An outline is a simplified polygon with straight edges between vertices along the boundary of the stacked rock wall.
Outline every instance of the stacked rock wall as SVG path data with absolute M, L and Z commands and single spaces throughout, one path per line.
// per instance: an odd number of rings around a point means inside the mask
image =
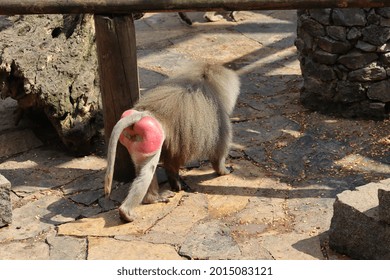
M 351 8 L 347 9 L 326 9 L 304 10 L 298 11 L 298 24 L 296 46 L 299 52 L 299 56 L 304 83 L 301 93 L 301 101 L 308 108 L 325 112 L 332 112 L 347 117 L 389 118 L 390 108 L 390 8 L 382 8 L 360 9 Z

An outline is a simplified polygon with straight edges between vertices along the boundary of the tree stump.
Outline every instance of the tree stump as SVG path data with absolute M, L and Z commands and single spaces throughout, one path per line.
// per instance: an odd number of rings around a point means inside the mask
M 83 153 L 88 149 L 91 138 L 96 135 L 99 128 L 97 117 L 101 110 L 101 106 L 95 38 L 94 21 L 92 15 L 41 15 L 37 16 L 0 16 L 0 75 L 0 89 L 2 98 L 10 97 L 18 101 L 19 107 L 24 111 L 32 109 L 44 112 L 56 130 L 63 143 L 71 150 L 77 153 Z

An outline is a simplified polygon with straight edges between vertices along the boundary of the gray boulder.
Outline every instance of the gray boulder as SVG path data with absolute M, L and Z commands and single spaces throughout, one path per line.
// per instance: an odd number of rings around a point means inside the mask
M 381 220 L 386 219 L 384 212 L 388 216 L 387 212 L 390 208 L 388 196 L 383 196 L 384 192 L 390 191 L 390 179 L 376 183 L 372 183 L 359 187 L 352 191 L 345 191 L 338 195 L 334 204 L 334 211 L 329 232 L 329 243 L 330 247 L 340 253 L 345 254 L 354 259 L 390 259 L 390 225 Z M 378 198 L 378 190 L 382 197 L 380 201 Z M 381 215 L 378 213 L 383 212 Z
M 0 174 L 0 227 L 6 226 L 12 222 L 12 207 L 10 198 L 11 184 L 4 176 Z

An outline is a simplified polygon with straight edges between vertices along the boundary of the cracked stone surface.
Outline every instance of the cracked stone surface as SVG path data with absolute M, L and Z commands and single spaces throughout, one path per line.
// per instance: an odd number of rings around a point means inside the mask
M 82 260 L 86 259 L 87 255 L 87 238 L 77 238 L 69 236 L 58 236 L 55 230 L 52 235 L 48 234 L 47 239 L 46 237 L 46 242 L 49 246 L 50 252 L 49 250 L 50 259 L 55 260 Z
M 88 260 L 140 260 L 138 259 L 146 260 L 153 260 L 157 259 L 162 260 L 179 260 L 183 259 L 177 252 L 173 246 L 165 244 L 157 244 L 140 241 L 129 241 L 117 240 L 112 238 L 96 237 L 89 237 L 89 251 Z
M 11 183 L 12 223 L 0 229 L 0 259 L 254 259 L 277 260 L 342 259 L 349 258 L 329 249 L 329 230 L 333 213 L 333 204 L 337 195 L 369 183 L 375 183 L 390 177 L 390 123 L 338 118 L 309 111 L 300 104 L 299 96 L 302 80 L 295 45 L 296 11 L 253 11 L 236 13 L 237 22 L 203 22 L 202 13 L 189 13 L 194 22 L 192 27 L 183 24 L 175 13 L 151 13 L 136 22 L 138 56 L 141 92 L 154 86 L 175 71 L 180 63 L 191 60 L 210 60 L 228 65 L 239 73 L 242 83 L 241 94 L 232 117 L 234 138 L 226 164 L 235 170 L 229 175 L 217 177 L 208 161 L 202 161 L 181 169 L 181 175 L 194 192 L 179 192 L 166 204 L 141 205 L 136 208 L 137 219 L 132 223 L 124 223 L 119 217 L 117 209 L 126 194 L 128 184 L 114 183 L 111 199 L 104 197 L 103 189 L 104 171 L 106 164 L 104 142 L 99 138 L 96 152 L 88 156 L 77 158 L 65 152 L 57 138 L 46 140 L 28 121 L 22 120 L 16 127 L 11 117 L 16 104 L 8 99 L 0 100 L 0 111 L 9 117 L 0 119 L 0 171 Z M 334 30 L 334 36 L 342 36 Z
M 184 242 L 180 249 L 179 254 L 192 259 L 237 259 L 241 254 L 239 247 L 232 237 L 231 229 L 223 223 L 216 221 L 201 223 L 193 228 L 192 234 Z

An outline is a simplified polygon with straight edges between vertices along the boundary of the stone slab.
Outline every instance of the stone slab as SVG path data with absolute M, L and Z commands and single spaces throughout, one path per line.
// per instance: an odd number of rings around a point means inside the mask
M 104 171 L 100 171 L 85 175 L 86 176 L 81 176 L 70 182 L 70 183 L 66 184 L 61 188 L 64 194 L 68 195 L 75 194 L 82 192 L 86 192 L 91 191 L 95 192 L 96 194 L 100 193 L 103 197 L 104 194 L 103 189 L 104 183 L 104 179 L 105 169 Z M 82 199 L 82 203 L 88 202 L 89 198 L 85 202 L 85 199 Z
M 45 190 L 57 187 L 63 186 L 64 192 L 66 194 L 74 193 L 82 190 L 89 189 L 87 190 L 103 188 L 103 173 L 96 172 L 106 167 L 106 160 L 93 155 L 77 158 L 49 147 L 42 147 L 20 154 L 1 163 L 0 164 L 0 172 L 9 179 L 12 184 L 13 191 L 19 196 L 23 197 L 38 191 Z M 76 179 L 88 175 L 92 176 L 83 179 L 81 183 Z
M 321 251 L 320 242 L 318 236 L 310 236 L 293 231 L 286 233 L 274 235 L 264 235 L 262 239 L 262 246 L 268 250 L 274 259 L 278 260 L 320 260 L 325 259 Z
M 2 134 L 0 134 L 0 156 L 6 157 L 14 155 L 19 153 L 28 151 L 28 150 L 42 146 L 42 143 L 35 135 L 30 129 L 25 129 L 23 130 L 13 131 Z
M 245 238 L 236 239 L 242 255 L 238 258 L 240 259 L 261 260 L 274 260 L 274 259 L 270 252 L 262 245 L 262 241 L 261 238 L 249 238 L 251 237 L 243 239 Z
M 78 203 L 85 204 L 83 205 L 89 206 L 94 203 L 98 201 L 100 198 L 104 196 L 104 193 L 101 191 L 93 190 L 89 190 L 91 191 L 82 192 L 71 196 L 70 199 L 75 202 Z
M 390 190 L 380 188 L 378 189 L 379 209 L 379 220 L 386 223 L 390 225 Z
M 215 260 L 224 259 L 237 259 L 241 256 L 241 252 L 239 246 L 232 236 L 232 230 L 220 221 L 211 221 L 205 221 L 195 226 L 182 245 L 179 252 L 180 256 L 185 256 L 191 259 L 207 259 Z
M 179 260 L 183 259 L 177 253 L 173 246 L 165 244 L 154 244 L 141 241 L 124 241 L 101 237 L 88 237 L 88 260 Z
M 11 183 L 2 175 L 0 173 L 0 228 L 9 224 L 12 222 L 12 208 L 10 196 L 11 187 Z
M 58 228 L 58 235 L 83 236 L 110 236 L 134 234 L 140 234 L 144 233 L 173 210 L 177 207 L 182 195 L 182 192 L 177 194 L 167 203 L 161 203 L 137 206 L 134 211 L 137 218 L 132 223 L 125 223 L 121 220 L 117 209 L 99 214 L 91 217 L 60 225 Z
M 67 236 L 55 236 L 55 233 L 50 235 L 46 238 L 46 242 L 49 246 L 50 250 L 50 254 L 49 258 L 52 260 L 85 260 L 87 257 L 87 242 L 86 238 L 79 238 Z
M 250 147 L 254 145 L 258 145 L 265 142 L 272 141 L 280 137 L 288 131 L 299 131 L 300 129 L 299 124 L 283 116 L 272 116 L 266 119 L 250 121 L 234 125 L 234 134 L 235 142 L 246 147 Z
M 353 191 L 345 191 L 338 195 L 334 204 L 334 213 L 331 222 L 329 233 L 329 244 L 331 248 L 354 259 L 390 259 L 390 227 L 389 225 L 379 221 L 378 204 L 379 204 L 378 195 L 378 190 L 381 189 L 388 191 L 390 190 L 390 179 L 374 183 L 370 183 L 357 188 Z
M 0 259 L 3 260 L 49 260 L 49 246 L 44 242 L 38 241 L 40 242 L 30 240 L 26 242 L 15 242 L 3 244 L 0 245 L 1 248 L 0 253 Z
M 184 240 L 188 234 L 192 232 L 192 227 L 201 220 L 207 217 L 208 213 L 206 195 L 198 193 L 191 194 L 183 197 L 179 206 L 174 209 L 170 214 L 159 221 L 151 228 L 143 238 L 143 240 L 154 243 L 166 243 L 174 245 L 180 245 Z M 116 237 L 117 239 L 125 237 Z
M 284 48 L 293 44 L 293 41 L 295 37 L 295 24 L 291 23 L 296 21 L 296 14 L 291 13 L 287 16 L 279 16 L 284 12 L 278 11 L 262 11 L 258 13 L 240 12 L 237 16 L 238 20 L 245 19 L 249 24 L 238 25 L 233 28 L 254 41 L 260 42 L 263 46 L 270 46 L 276 48 Z
M 52 213 L 49 209 L 51 205 L 57 203 L 61 198 L 56 195 L 41 196 L 43 197 L 36 196 L 31 198 L 26 204 L 19 208 L 15 208 L 13 211 L 13 222 L 7 227 L 0 229 L 0 242 L 8 241 L 21 240 L 30 238 L 34 238 L 47 231 L 54 228 L 54 226 L 48 218 Z

